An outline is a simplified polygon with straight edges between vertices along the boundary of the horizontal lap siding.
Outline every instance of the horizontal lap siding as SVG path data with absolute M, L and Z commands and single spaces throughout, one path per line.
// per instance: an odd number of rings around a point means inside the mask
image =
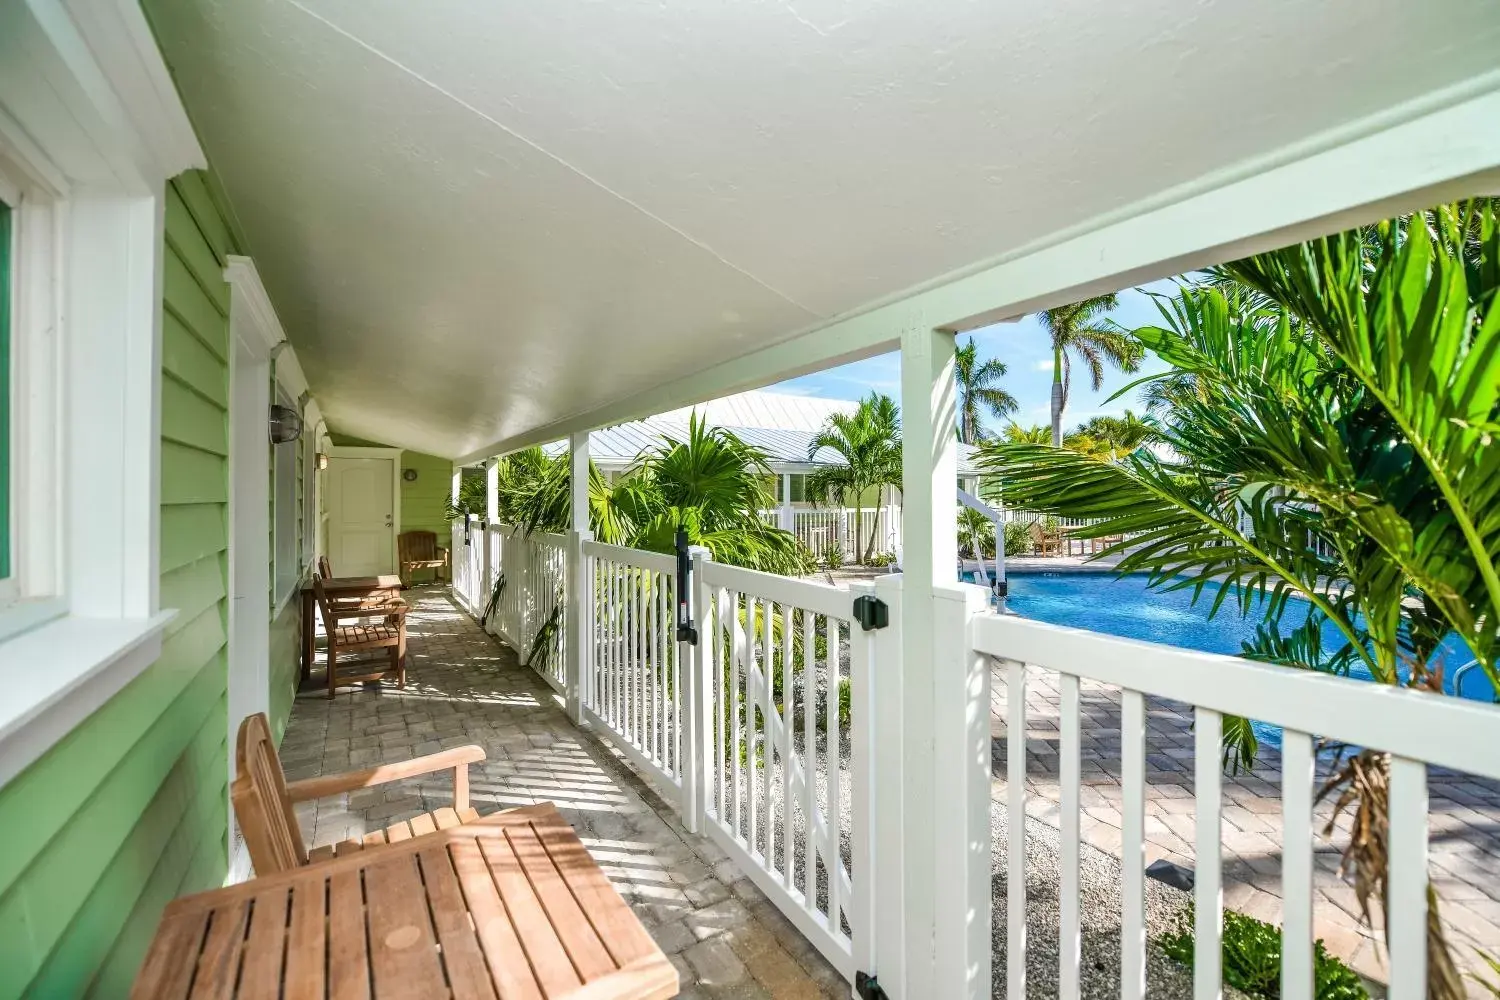
M 200 174 L 189 174 L 172 183 L 168 192 L 162 346 L 161 605 L 180 610 L 166 634 L 160 659 L 0 792 L 0 826 L 5 846 L 0 852 L 0 997 L 125 996 L 161 911 L 171 897 L 220 884 L 226 870 L 226 755 L 228 290 L 222 279 L 223 257 L 234 248 Z

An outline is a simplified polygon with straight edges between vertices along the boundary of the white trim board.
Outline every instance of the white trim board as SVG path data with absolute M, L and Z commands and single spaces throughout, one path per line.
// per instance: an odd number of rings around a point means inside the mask
M 1311 141 L 1225 175 L 1211 176 L 1004 256 L 814 326 L 769 347 L 717 364 L 696 374 L 491 443 L 454 459 L 455 465 L 470 465 L 495 455 L 567 438 L 570 434 L 632 420 L 880 354 L 895 349 L 904 330 L 922 328 L 960 332 L 1335 231 L 1407 210 L 1495 188 L 1500 162 L 1500 72 Z
M 4 644 L 6 665 L 25 669 L 0 669 L 8 695 L 0 703 L 0 788 L 17 776 L 155 662 L 160 655 L 163 631 L 178 613 L 173 609 L 145 618 L 86 619 L 66 617 L 13 638 Z

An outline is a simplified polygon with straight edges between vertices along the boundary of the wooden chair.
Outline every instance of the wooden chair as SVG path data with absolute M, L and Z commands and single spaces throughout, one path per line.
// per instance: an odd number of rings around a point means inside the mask
M 405 687 L 406 640 L 405 617 L 411 607 L 400 601 L 345 603 L 331 601 L 325 593 L 322 576 L 315 576 L 314 583 L 316 600 L 324 623 L 327 645 L 327 698 L 333 698 L 339 682 L 338 663 L 339 655 L 386 650 L 390 664 L 373 671 L 369 670 L 344 677 L 343 683 L 377 680 L 394 674 L 400 688 Z M 377 615 L 381 621 L 363 621 Z M 356 624 L 340 624 L 353 620 Z
M 281 766 L 265 713 L 248 715 L 239 726 L 236 744 L 236 777 L 231 784 L 232 804 L 257 876 L 269 875 L 387 843 L 392 843 L 477 820 L 480 814 L 469 805 L 468 765 L 487 759 L 484 749 L 472 744 L 405 761 L 287 783 Z M 402 779 L 452 769 L 454 786 L 453 805 L 363 836 L 307 851 L 292 804 L 371 787 Z
M 1061 547 L 1062 539 L 1060 531 L 1048 531 L 1039 520 L 1031 522 L 1028 528 L 1028 533 L 1034 554 L 1045 556 L 1056 556 L 1061 554 Z
M 432 531 L 414 530 L 401 533 L 398 538 L 399 573 L 405 586 L 411 586 L 410 574 L 416 570 L 429 569 L 433 570 L 436 578 L 440 580 L 447 567 L 446 550 L 439 550 L 436 534 Z

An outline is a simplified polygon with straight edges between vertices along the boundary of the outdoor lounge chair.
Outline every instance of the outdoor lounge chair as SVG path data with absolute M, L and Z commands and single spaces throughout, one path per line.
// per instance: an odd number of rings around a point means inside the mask
M 411 574 L 417 570 L 432 569 L 436 579 L 441 579 L 447 567 L 446 551 L 438 548 L 436 535 L 433 531 L 415 530 L 401 533 L 398 538 L 399 571 L 404 586 L 411 586 Z
M 480 814 L 469 805 L 468 765 L 487 759 L 483 748 L 469 745 L 395 763 L 287 783 L 281 766 L 265 713 L 248 715 L 239 726 L 236 744 L 236 777 L 231 784 L 231 801 L 258 877 L 329 859 L 352 852 L 477 820 Z M 443 770 L 453 770 L 453 805 L 335 845 L 307 850 L 292 804 L 317 799 Z
M 1061 554 L 1062 535 L 1060 531 L 1046 529 L 1039 520 L 1031 522 L 1027 529 L 1033 553 L 1042 556 L 1056 556 Z

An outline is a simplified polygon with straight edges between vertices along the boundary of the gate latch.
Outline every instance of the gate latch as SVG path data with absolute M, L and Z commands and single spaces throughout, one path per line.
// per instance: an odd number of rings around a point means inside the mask
M 870 631 L 886 628 L 889 624 L 889 608 L 885 602 L 871 595 L 862 595 L 853 601 L 853 615 L 864 631 Z
M 878 983 L 876 976 L 858 970 L 856 977 L 855 986 L 857 995 L 863 1000 L 888 1000 L 888 995 Z

